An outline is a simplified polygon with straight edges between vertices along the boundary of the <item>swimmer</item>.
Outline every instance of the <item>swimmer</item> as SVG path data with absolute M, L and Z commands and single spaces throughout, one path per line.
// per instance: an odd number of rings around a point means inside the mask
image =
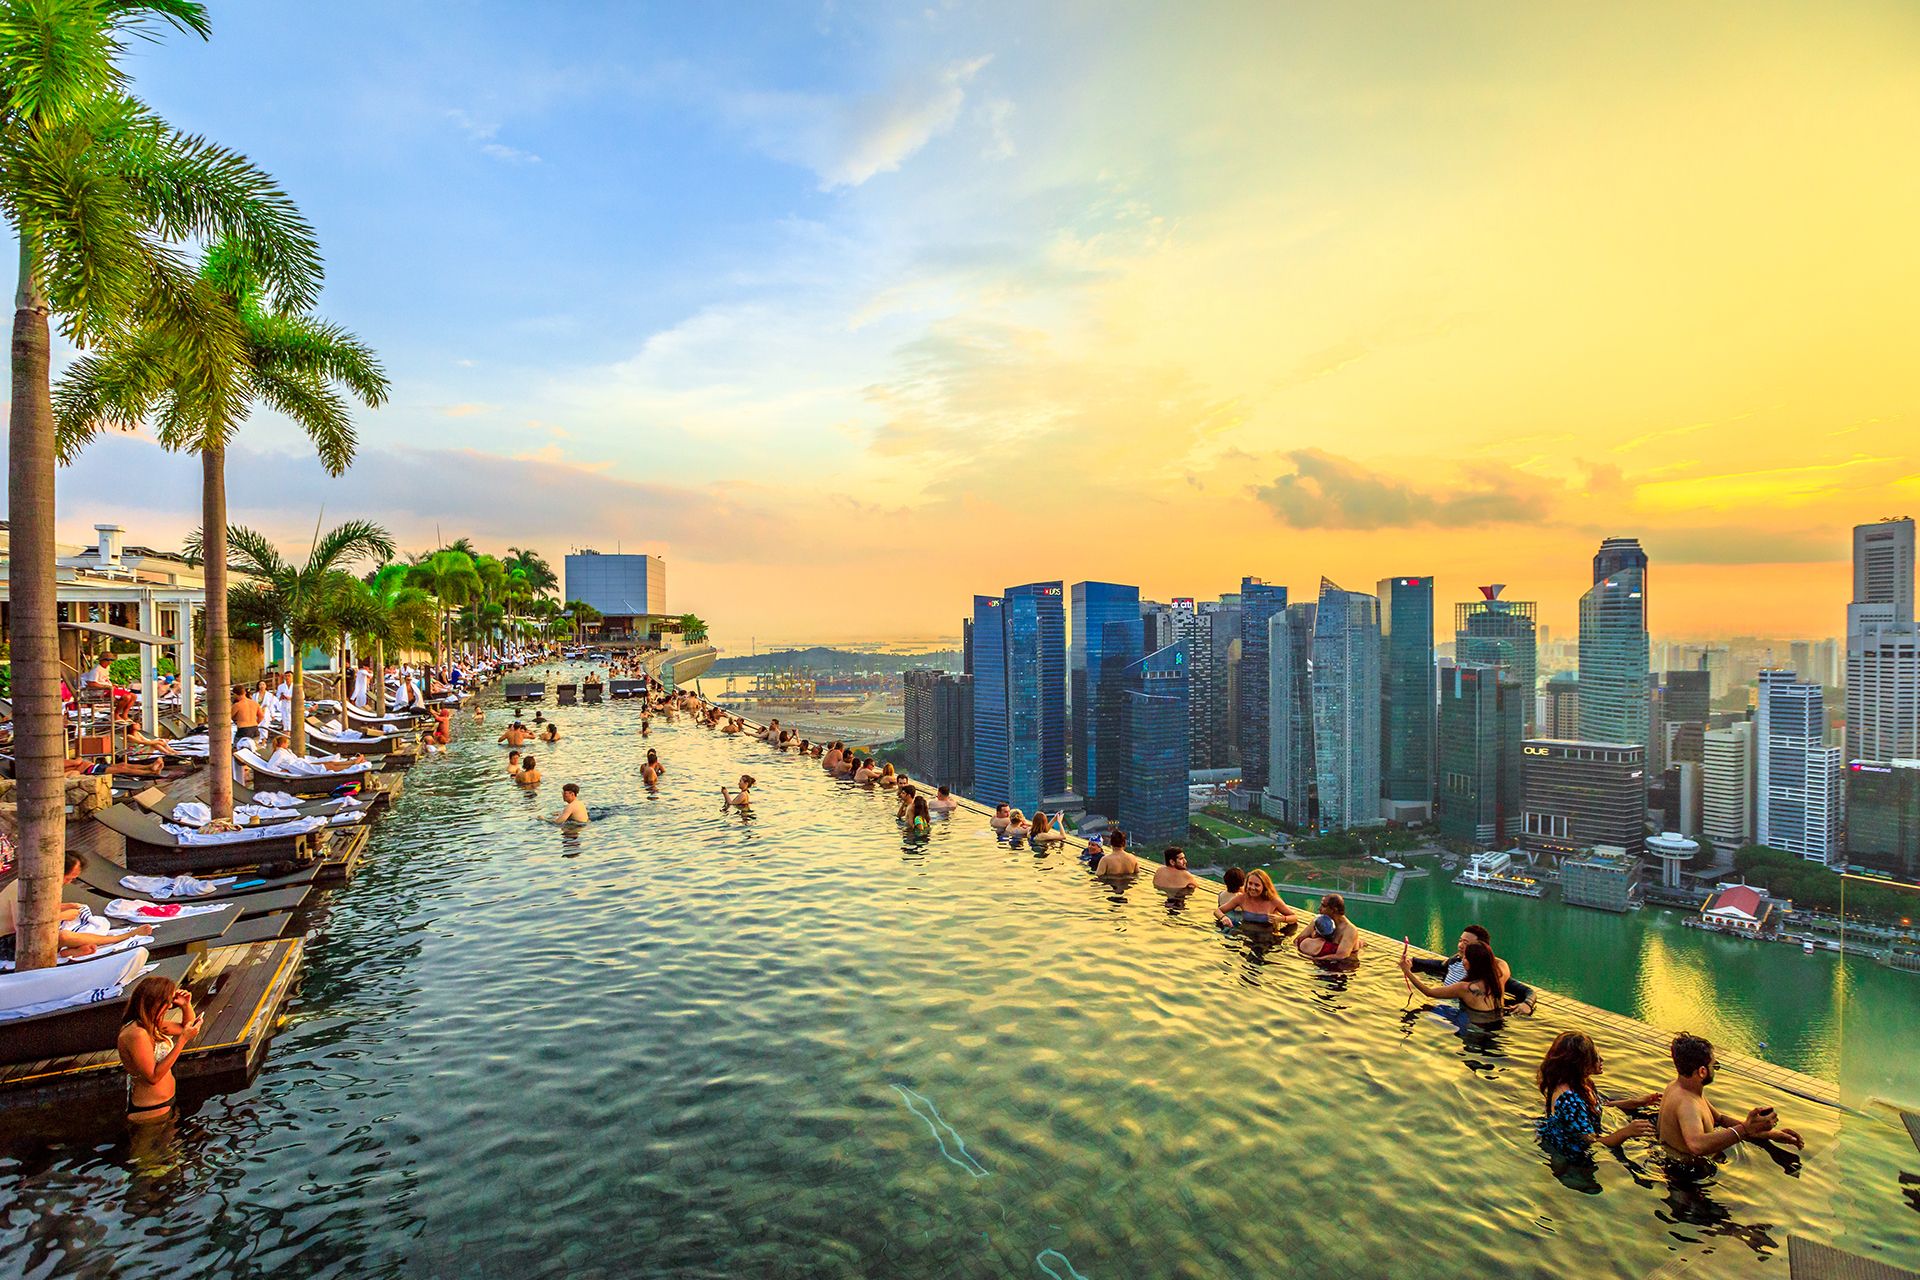
M 514 780 L 523 787 L 530 788 L 538 786 L 541 780 L 541 775 L 538 769 L 535 757 L 529 755 L 523 758 L 521 770 Z
M 1052 818 L 1042 811 L 1036 813 L 1027 834 L 1029 843 L 1034 846 L 1062 844 L 1066 838 L 1064 830 L 1054 825 L 1058 815 Z
M 1657 1130 L 1652 1122 L 1638 1117 L 1609 1132 L 1601 1128 L 1601 1107 L 1609 1101 L 1628 1112 L 1659 1104 L 1660 1093 L 1617 1099 L 1604 1099 L 1593 1084 L 1603 1070 L 1602 1057 L 1590 1037 L 1581 1031 L 1563 1031 L 1554 1039 L 1536 1070 L 1536 1083 L 1545 1104 L 1545 1117 L 1536 1122 L 1536 1131 L 1545 1143 L 1566 1155 L 1581 1155 L 1594 1142 L 1611 1149 L 1630 1139 L 1652 1136 Z
M 934 797 L 929 798 L 928 805 L 930 812 L 937 814 L 948 814 L 958 807 L 958 802 L 951 795 L 948 786 L 939 786 Z
M 1796 1131 L 1779 1127 L 1777 1114 L 1771 1106 L 1752 1107 L 1743 1121 L 1718 1111 L 1704 1096 L 1704 1088 L 1714 1082 L 1718 1062 L 1711 1043 L 1704 1038 L 1684 1033 L 1674 1039 L 1670 1050 L 1677 1078 L 1667 1086 L 1660 1099 L 1658 1133 L 1664 1147 L 1678 1157 L 1703 1158 L 1717 1154 L 1743 1141 L 1782 1142 L 1797 1149 L 1804 1147 L 1804 1140 Z
M 897 801 L 896 815 L 897 819 L 905 821 L 913 809 L 913 805 L 917 795 L 916 789 L 909 783 L 899 787 L 897 793 Z
M 1247 878 L 1246 871 L 1236 866 L 1227 868 L 1222 877 L 1226 888 L 1217 895 L 1217 906 L 1220 912 L 1225 912 L 1227 902 L 1239 894 Z
M 721 786 L 721 792 L 724 804 L 744 809 L 750 805 L 750 788 L 755 784 L 755 779 L 749 775 L 742 774 L 739 780 L 738 790 L 730 794 L 727 788 Z
M 1005 838 L 1010 841 L 1026 837 L 1030 833 L 1032 825 L 1025 817 L 1021 809 L 1015 808 L 1011 812 L 1003 833 Z
M 892 787 L 897 786 L 900 780 L 896 775 L 894 767 L 891 763 L 884 763 L 878 775 L 873 780 L 882 787 Z
M 544 742 L 550 743 L 557 742 L 560 736 L 557 724 L 556 722 L 548 722 L 544 733 L 541 739 Z
M 576 783 L 566 783 L 562 789 L 564 808 L 550 820 L 559 825 L 586 825 L 590 819 L 586 808 L 579 798 L 580 790 Z
M 476 703 L 473 710 L 473 719 L 475 723 L 483 723 L 485 718 L 484 708 Z
M 851 779 L 857 783 L 870 783 L 878 777 L 878 771 L 869 759 L 861 758 L 856 766 Z
M 1216 907 L 1216 920 L 1221 923 L 1231 923 L 1232 913 L 1237 913 L 1239 923 L 1255 925 L 1282 925 L 1296 923 L 1296 913 L 1278 894 L 1269 875 L 1263 870 L 1257 868 L 1245 874 L 1240 891 Z
M 658 757 L 657 750 L 651 748 L 647 751 L 645 765 L 651 767 L 655 773 L 656 777 L 663 776 L 665 772 L 664 765 Z
M 508 756 L 508 777 L 517 779 L 522 769 L 522 752 L 513 749 Z
M 930 829 L 930 817 L 928 800 L 923 796 L 914 796 L 909 826 L 911 832 L 917 835 L 926 834 Z
M 1127 848 L 1127 837 L 1124 831 L 1115 830 L 1109 833 L 1107 851 L 1103 854 L 1094 870 L 1094 875 L 1102 877 L 1122 877 L 1136 875 L 1141 863 Z
M 137 1123 L 165 1119 L 174 1109 L 177 1085 L 172 1072 L 182 1051 L 202 1031 L 204 1019 L 194 1011 L 190 994 L 165 975 L 151 974 L 139 980 L 128 1002 L 128 1021 L 121 1027 L 116 1048 L 129 1082 L 127 1120 Z
M 1500 1021 L 1504 1015 L 1504 989 L 1491 948 L 1477 940 L 1462 948 L 1464 975 L 1460 981 L 1432 987 L 1415 975 L 1411 958 L 1403 953 L 1400 962 L 1402 972 L 1413 987 L 1432 999 L 1456 999 L 1469 1022 L 1482 1025 Z
M 1012 811 L 1010 805 L 1001 802 L 996 808 L 989 822 L 990 827 L 997 832 L 1005 832 L 1012 818 Z
M 1467 946 L 1477 941 L 1491 948 L 1491 933 L 1481 924 L 1469 924 L 1463 928 L 1453 956 L 1445 959 L 1413 959 L 1412 965 L 1415 972 L 1438 976 L 1447 984 L 1463 981 L 1465 969 L 1462 953 Z M 1519 1016 L 1530 1016 L 1535 1010 L 1535 993 L 1529 986 L 1512 978 L 1508 964 L 1496 955 L 1495 964 L 1510 1007 L 1509 1012 Z
M 1163 866 L 1156 869 L 1152 881 L 1154 888 L 1167 892 L 1185 892 L 1197 887 L 1199 882 L 1188 869 L 1187 858 L 1182 848 L 1169 846 L 1163 853 Z
M 532 733 L 525 724 L 516 719 L 503 732 L 497 739 L 497 743 L 502 743 L 515 747 L 522 747 L 532 740 Z
M 1343 896 L 1330 892 L 1321 899 L 1319 914 L 1308 929 L 1295 939 L 1295 947 L 1301 954 L 1317 960 L 1344 960 L 1356 956 L 1363 945 L 1357 929 L 1347 918 Z M 1250 872 L 1249 882 L 1254 878 Z

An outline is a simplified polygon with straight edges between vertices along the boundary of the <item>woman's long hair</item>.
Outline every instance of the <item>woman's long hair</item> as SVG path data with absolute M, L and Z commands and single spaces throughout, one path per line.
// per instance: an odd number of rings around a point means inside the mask
M 1491 948 L 1480 942 L 1474 942 L 1467 945 L 1462 951 L 1466 979 L 1470 982 L 1477 982 L 1493 1000 L 1492 1010 L 1498 1012 L 1504 1005 L 1504 989 Z
M 142 979 L 135 987 L 129 1000 L 127 1021 L 139 1025 L 157 1040 L 170 1034 L 160 1021 L 179 989 L 175 980 L 160 974 L 150 974 Z
M 1563 1085 L 1580 1093 L 1590 1105 L 1598 1106 L 1591 1078 L 1601 1070 L 1602 1060 L 1596 1046 L 1586 1033 L 1579 1031 L 1565 1031 L 1556 1036 L 1537 1069 L 1536 1082 L 1543 1098 L 1550 1101 L 1555 1091 Z

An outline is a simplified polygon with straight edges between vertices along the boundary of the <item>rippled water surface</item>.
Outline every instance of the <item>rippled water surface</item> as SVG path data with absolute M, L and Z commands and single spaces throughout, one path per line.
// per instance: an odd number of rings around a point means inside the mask
M 1724 1076 L 1722 1106 L 1771 1101 L 1810 1139 L 1807 1159 L 1784 1167 L 1747 1148 L 1705 1188 L 1671 1184 L 1644 1148 L 1556 1177 L 1532 1140 L 1531 1066 L 1560 1022 L 1550 1017 L 1468 1040 L 1410 1003 L 1385 943 L 1348 976 L 1213 930 L 1207 901 L 1172 905 L 1146 885 L 1115 892 L 1064 859 L 998 845 L 979 817 L 960 814 L 921 842 L 901 838 L 890 794 L 832 781 L 817 766 L 680 722 L 640 739 L 638 707 L 551 708 L 566 737 L 534 749 L 549 783 L 534 797 L 505 781 L 497 705 L 483 734 L 465 717 L 453 751 L 415 768 L 357 883 L 336 895 L 311 948 L 303 993 L 255 1085 L 191 1107 L 172 1133 L 134 1149 L 114 1123 L 71 1118 L 54 1138 L 13 1121 L 0 1155 L 0 1275 L 871 1276 L 1257 1276 L 1299 1266 L 1314 1276 L 1646 1275 L 1682 1255 L 1718 1274 L 1785 1274 L 1786 1236 L 1800 1231 L 1908 1262 L 1920 1257 L 1920 1157 L 1884 1109 L 1833 1110 Z M 1657 1087 L 1669 1069 L 1645 1046 L 1602 1041 L 1615 1087 Z M 577 837 L 538 822 L 577 779 L 598 821 Z M 760 779 L 750 816 L 723 810 L 717 788 L 746 770 Z M 669 765 L 656 793 L 638 785 L 638 756 L 651 744 Z

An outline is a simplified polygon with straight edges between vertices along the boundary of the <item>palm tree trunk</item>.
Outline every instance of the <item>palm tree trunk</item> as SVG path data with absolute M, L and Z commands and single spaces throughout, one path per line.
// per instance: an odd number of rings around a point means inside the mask
M 385 691 L 384 676 L 385 666 L 384 643 L 382 639 L 376 637 L 373 643 L 373 672 L 371 684 L 371 710 L 375 716 L 383 716 L 385 712 Z
M 50 395 L 49 310 L 38 283 L 38 265 L 29 237 L 22 235 L 12 343 L 9 491 L 10 548 L 9 599 L 18 844 L 17 967 L 22 970 L 53 965 L 57 949 L 57 916 L 64 857 L 65 720 L 60 694 L 55 533 L 55 421 Z
M 291 671 L 291 706 L 289 710 L 290 742 L 292 751 L 297 755 L 304 756 L 306 751 L 306 738 L 304 688 L 304 644 L 296 642 L 294 646 L 295 654 Z
M 206 640 L 208 756 L 208 803 L 216 820 L 231 820 L 233 804 L 233 745 L 231 741 L 231 679 L 227 565 L 227 516 L 224 480 L 224 449 L 203 451 L 203 560 L 206 588 L 205 620 Z

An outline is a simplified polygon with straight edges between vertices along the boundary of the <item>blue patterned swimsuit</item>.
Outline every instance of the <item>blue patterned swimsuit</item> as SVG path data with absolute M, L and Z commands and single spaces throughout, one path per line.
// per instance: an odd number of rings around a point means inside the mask
M 1602 1133 L 1600 1112 L 1581 1090 L 1567 1089 L 1558 1096 L 1547 1116 L 1536 1123 L 1537 1133 L 1546 1144 L 1562 1154 L 1574 1155 L 1587 1153 L 1589 1139 Z

